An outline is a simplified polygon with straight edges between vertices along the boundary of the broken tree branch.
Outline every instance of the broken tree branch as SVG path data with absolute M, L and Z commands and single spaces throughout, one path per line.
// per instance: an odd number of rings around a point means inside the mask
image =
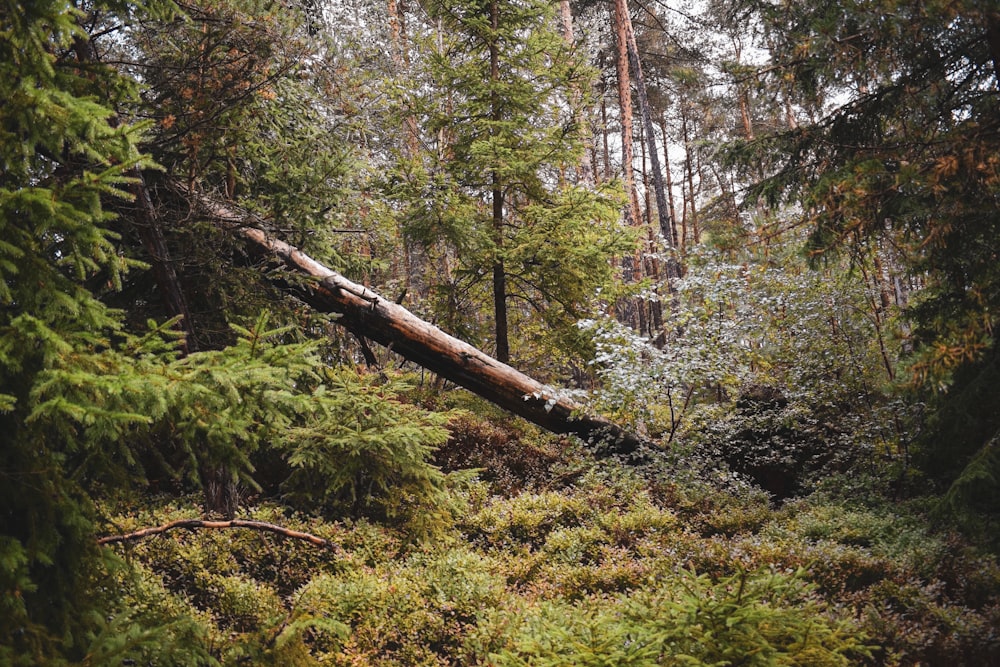
M 223 529 L 244 528 L 274 533 L 286 537 L 302 540 L 323 548 L 332 548 L 333 544 L 327 540 L 312 534 L 290 529 L 271 523 L 259 521 L 237 519 L 220 521 L 197 519 L 179 519 L 159 526 L 146 528 L 125 534 L 101 537 L 97 541 L 99 545 L 103 545 L 133 541 L 179 529 Z

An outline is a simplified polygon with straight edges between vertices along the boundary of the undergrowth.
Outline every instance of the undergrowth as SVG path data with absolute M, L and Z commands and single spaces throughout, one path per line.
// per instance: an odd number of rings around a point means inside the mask
M 428 526 L 402 518 L 392 524 L 360 518 L 338 521 L 295 512 L 272 500 L 245 508 L 241 516 L 311 533 L 330 541 L 330 548 L 252 530 L 176 531 L 116 548 L 129 565 L 119 576 L 126 606 L 169 625 L 192 648 L 183 655 L 186 664 L 372 665 L 1000 665 L 1000 571 L 995 558 L 950 531 L 932 529 L 920 504 L 892 502 L 877 494 L 840 496 L 823 490 L 778 506 L 759 491 L 673 481 L 606 462 L 595 462 L 528 429 L 519 432 L 480 422 L 466 413 L 436 456 L 447 460 L 460 450 L 494 462 L 491 474 L 448 490 L 450 519 Z M 188 504 L 156 504 L 116 516 L 115 532 L 199 515 L 194 497 Z

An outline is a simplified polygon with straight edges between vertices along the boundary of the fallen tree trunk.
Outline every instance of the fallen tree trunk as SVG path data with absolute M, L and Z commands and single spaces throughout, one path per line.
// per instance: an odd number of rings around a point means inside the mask
M 294 291 L 297 297 L 319 311 L 340 314 L 337 322 L 356 334 L 379 343 L 415 363 L 523 418 L 552 432 L 576 435 L 590 444 L 598 455 L 628 455 L 636 459 L 644 458 L 641 450 L 647 441 L 602 417 L 588 414 L 575 402 L 559 396 L 550 388 L 417 317 L 406 309 L 366 287 L 356 284 L 292 246 L 273 237 L 258 227 L 247 225 L 249 216 L 220 203 L 201 199 L 200 204 L 207 215 L 233 229 L 258 249 L 278 258 L 289 268 L 312 278 L 306 285 L 292 282 L 284 286 Z

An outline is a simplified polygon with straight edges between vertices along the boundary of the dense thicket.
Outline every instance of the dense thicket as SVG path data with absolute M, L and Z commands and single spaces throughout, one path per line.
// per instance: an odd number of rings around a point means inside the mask
M 995 309 L 1000 294 L 995 246 L 1000 230 L 996 203 L 1000 185 L 997 156 L 1000 139 L 1000 48 L 998 14 L 985 3 L 902 3 L 868 5 L 848 3 L 810 7 L 774 7 L 749 3 L 732 7 L 733 14 L 756 18 L 772 44 L 774 74 L 784 76 L 797 99 L 817 110 L 814 122 L 753 138 L 738 149 L 738 160 L 750 161 L 765 174 L 750 190 L 749 198 L 763 197 L 772 207 L 782 202 L 797 202 L 811 231 L 809 247 L 814 256 L 837 249 L 878 257 L 886 274 L 884 289 L 905 305 L 907 371 L 921 398 L 929 402 L 932 415 L 920 440 L 918 463 L 936 482 L 948 485 L 987 514 L 996 514 L 996 487 L 984 481 L 996 476 L 997 393 L 982 389 L 996 378 Z

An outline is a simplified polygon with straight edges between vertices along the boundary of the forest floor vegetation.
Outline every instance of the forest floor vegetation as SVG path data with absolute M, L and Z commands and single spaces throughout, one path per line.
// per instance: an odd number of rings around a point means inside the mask
M 239 517 L 269 522 L 327 539 L 331 549 L 254 530 L 176 531 L 115 547 L 132 568 L 121 569 L 122 605 L 171 633 L 177 655 L 158 654 L 159 663 L 390 665 L 983 665 L 1000 663 L 1000 567 L 990 552 L 928 520 L 928 501 L 888 499 L 877 476 L 830 477 L 808 495 L 778 504 L 760 490 L 697 480 L 595 460 L 578 446 L 503 419 L 484 408 L 485 418 L 464 412 L 454 419 L 451 440 L 436 453 L 446 472 L 457 461 L 481 467 L 475 480 L 465 475 L 450 487 L 449 517 L 436 523 L 333 518 L 294 512 L 274 498 L 254 498 Z M 197 497 L 120 508 L 113 530 L 120 533 L 200 515 Z

